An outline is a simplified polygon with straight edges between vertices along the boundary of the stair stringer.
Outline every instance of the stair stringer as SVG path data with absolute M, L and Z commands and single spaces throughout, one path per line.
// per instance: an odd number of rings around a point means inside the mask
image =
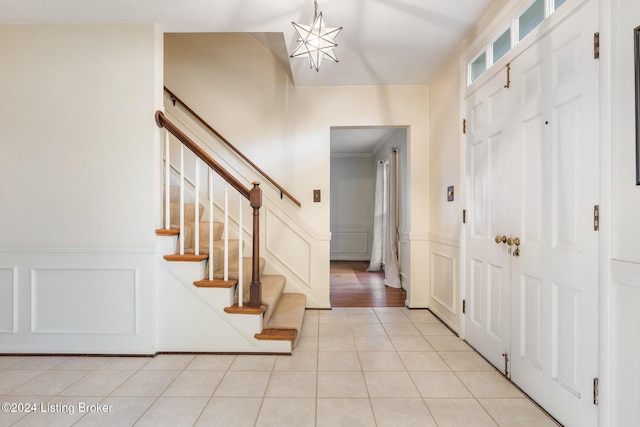
M 262 187 L 264 202 L 260 217 L 261 241 L 265 250 L 260 253 L 266 262 L 265 274 L 279 274 L 285 276 L 286 280 L 285 292 L 303 293 L 307 298 L 307 308 L 330 308 L 328 279 L 329 275 L 329 260 L 331 233 L 318 231 L 301 216 L 296 205 L 281 199 L 280 193 L 266 182 Z M 242 180 L 248 183 L 255 181 L 264 181 L 264 179 L 240 160 L 227 148 L 218 141 L 196 121 L 179 107 L 174 107 L 169 97 L 165 93 L 165 115 L 181 127 L 183 131 L 207 151 L 224 167 Z M 299 252 L 280 248 L 270 245 L 269 235 L 275 236 L 279 233 L 273 231 L 269 234 L 268 216 L 281 226 L 288 236 L 302 247 L 308 254 L 308 259 L 302 261 L 309 265 L 302 273 L 296 262 L 291 260 L 299 256 Z M 245 253 L 250 253 L 251 247 L 250 233 L 244 228 Z M 237 219 L 230 213 L 230 220 L 237 226 Z M 216 211 L 219 211 L 219 203 L 214 201 Z
M 224 308 L 233 304 L 235 288 L 197 288 L 192 282 L 204 278 L 206 262 L 169 262 L 161 258 L 165 253 L 173 253 L 177 237 L 157 237 L 160 239 L 158 260 L 157 319 L 157 332 L 156 347 L 158 352 L 219 352 L 242 353 L 274 353 L 291 354 L 293 344 L 289 341 L 268 341 L 255 339 L 255 334 L 260 333 L 263 327 L 262 314 L 232 314 L 224 312 Z

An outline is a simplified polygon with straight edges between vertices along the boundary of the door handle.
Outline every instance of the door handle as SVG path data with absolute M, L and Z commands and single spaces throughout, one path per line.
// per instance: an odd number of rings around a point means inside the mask
M 495 238 L 495 242 L 498 244 L 502 243 L 506 243 L 507 242 L 507 238 L 508 237 L 504 236 L 497 235 Z
M 506 242 L 508 246 L 513 246 L 511 245 L 519 246 L 520 244 L 520 239 L 517 237 L 514 238 L 510 237 L 506 239 Z

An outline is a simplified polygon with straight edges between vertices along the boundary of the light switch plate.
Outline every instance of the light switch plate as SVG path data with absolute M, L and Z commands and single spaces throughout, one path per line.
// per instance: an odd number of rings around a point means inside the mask
M 315 203 L 321 202 L 321 192 L 318 188 L 317 190 L 313 190 L 313 199 Z

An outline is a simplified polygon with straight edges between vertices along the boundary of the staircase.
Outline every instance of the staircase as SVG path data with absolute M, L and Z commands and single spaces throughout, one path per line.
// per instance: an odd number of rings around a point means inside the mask
M 198 200 L 185 202 L 184 188 L 170 186 L 163 212 L 171 218 L 164 229 L 156 230 L 160 242 L 161 264 L 158 292 L 160 320 L 158 333 L 161 351 L 199 351 L 245 353 L 291 353 L 300 335 L 306 304 L 306 295 L 285 292 L 286 277 L 278 274 L 265 274 L 265 259 L 259 256 L 259 243 L 256 217 L 261 203 L 261 193 L 256 183 L 252 191 L 247 190 L 224 170 L 218 172 L 219 165 L 198 147 L 192 148 L 193 141 L 186 137 L 186 143 L 178 130 L 172 129 L 175 125 L 157 114 L 158 125 L 167 129 L 251 203 L 254 213 L 253 241 L 248 245 L 253 255 L 248 257 L 243 254 L 245 247 L 241 226 L 235 238 L 229 238 L 230 231 L 225 232 L 226 214 L 225 223 L 212 220 Z M 208 210 L 214 212 L 212 200 Z M 168 172 L 164 182 L 170 182 Z

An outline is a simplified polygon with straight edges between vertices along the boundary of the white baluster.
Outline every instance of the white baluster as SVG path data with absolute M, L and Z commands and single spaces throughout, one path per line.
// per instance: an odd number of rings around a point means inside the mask
M 170 228 L 170 168 L 170 136 L 169 132 L 165 129 L 164 131 L 165 135 L 165 229 L 169 230 Z
M 229 230 L 228 223 L 228 185 L 229 184 L 225 183 L 225 189 L 224 212 L 224 280 L 227 281 L 228 279 L 228 228 Z
M 238 243 L 239 247 L 238 252 L 238 306 L 242 307 L 243 303 L 243 275 L 242 273 L 243 269 L 242 236 L 243 238 L 242 219 L 242 206 L 243 200 L 242 196 L 238 193 L 239 202 L 238 225 Z
M 213 255 L 213 231 L 214 227 L 213 220 L 213 174 L 211 169 L 209 169 L 209 225 L 210 230 L 209 233 L 209 280 L 213 280 L 213 273 L 214 269 L 213 260 L 214 259 Z
M 199 242 L 199 224 L 200 220 L 199 205 L 199 171 L 198 158 L 196 155 L 195 164 L 195 197 L 194 228 L 195 232 L 194 237 L 194 244 L 195 246 L 194 251 L 195 255 L 200 255 Z
M 181 150 L 180 157 L 181 155 L 180 164 L 180 231 L 181 235 L 180 242 L 180 255 L 184 255 L 185 228 L 184 227 L 184 183 L 185 179 L 184 174 L 184 145 L 181 144 Z

